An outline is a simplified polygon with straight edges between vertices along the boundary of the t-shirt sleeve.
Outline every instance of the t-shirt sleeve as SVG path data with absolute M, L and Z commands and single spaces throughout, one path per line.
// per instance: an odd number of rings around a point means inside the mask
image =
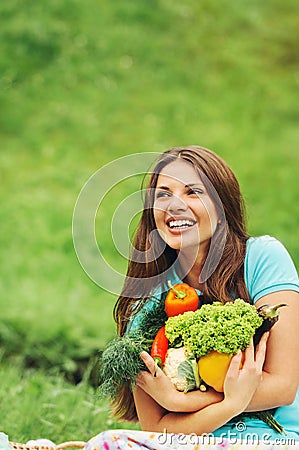
M 291 290 L 299 292 L 299 281 L 297 272 L 294 264 L 288 252 L 281 242 L 274 238 L 269 236 L 264 236 L 256 238 L 250 238 L 247 244 L 247 251 L 245 261 L 245 280 L 249 294 L 254 303 L 263 296 L 277 291 L 286 290 Z

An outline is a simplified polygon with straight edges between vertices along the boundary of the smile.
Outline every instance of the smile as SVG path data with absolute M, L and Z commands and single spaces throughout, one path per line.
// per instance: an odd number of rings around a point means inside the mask
M 167 226 L 172 230 L 180 229 L 184 229 L 189 228 L 195 225 L 196 221 L 190 219 L 186 219 L 174 220 L 172 219 L 167 222 Z

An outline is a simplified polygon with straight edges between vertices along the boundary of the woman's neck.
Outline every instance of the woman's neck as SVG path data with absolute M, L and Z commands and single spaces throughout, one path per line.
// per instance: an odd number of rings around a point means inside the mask
M 188 256 L 181 251 L 179 255 L 179 260 L 183 275 L 183 280 L 193 287 L 197 289 L 201 289 L 202 285 L 199 280 L 201 271 L 204 265 L 206 258 L 206 254 L 202 254 L 198 253 L 196 257 L 192 259 L 189 254 Z

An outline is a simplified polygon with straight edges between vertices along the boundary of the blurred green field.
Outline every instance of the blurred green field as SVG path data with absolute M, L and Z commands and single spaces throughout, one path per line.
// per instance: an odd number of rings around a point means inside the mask
M 198 144 L 213 149 L 227 160 L 238 176 L 248 206 L 248 224 L 251 235 L 270 234 L 282 240 L 299 268 L 298 226 L 299 222 L 298 183 L 299 152 L 298 49 L 297 2 L 293 0 L 258 1 L 197 0 L 125 0 L 118 2 L 91 0 L 49 0 L 42 2 L 13 0 L 0 3 L 0 125 L 1 209 L 0 352 L 1 364 L 0 400 L 5 406 L 0 422 L 0 428 L 13 440 L 48 437 L 57 442 L 69 439 L 75 430 L 77 439 L 85 439 L 115 423 L 109 422 L 106 404 L 98 398 L 84 373 L 89 371 L 96 377 L 96 361 L 98 353 L 114 333 L 112 310 L 116 298 L 99 287 L 86 276 L 77 259 L 72 240 L 72 216 L 77 197 L 86 180 L 99 168 L 116 158 L 138 152 L 160 152 L 172 146 Z M 109 262 L 116 268 L 125 269 L 125 261 L 115 250 L 108 227 L 120 194 L 115 188 L 107 205 L 107 216 L 97 224 L 97 237 Z M 139 188 L 140 177 L 123 186 L 122 197 Z M 37 416 L 27 413 L 29 402 Z

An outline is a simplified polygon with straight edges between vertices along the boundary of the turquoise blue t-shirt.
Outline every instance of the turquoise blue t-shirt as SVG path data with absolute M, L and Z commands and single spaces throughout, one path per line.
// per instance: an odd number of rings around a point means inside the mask
M 244 270 L 245 282 L 250 296 L 254 303 L 265 295 L 275 292 L 285 290 L 290 290 L 299 292 L 299 281 L 297 272 L 293 262 L 289 254 L 283 245 L 275 238 L 268 236 L 262 236 L 255 238 L 249 238 L 247 242 Z M 223 436 L 233 438 L 239 438 L 248 439 L 250 435 L 266 442 L 274 439 L 293 438 L 299 441 L 299 389 L 294 402 L 290 405 L 278 407 L 274 414 L 275 419 L 282 425 L 288 434 L 286 436 L 276 433 L 262 421 L 255 419 L 246 418 L 244 422 L 237 424 L 230 422 L 213 432 L 214 436 Z
M 270 236 L 265 235 L 260 237 L 252 237 L 248 239 L 246 247 L 246 252 L 244 268 L 244 273 L 245 281 L 250 297 L 254 303 L 265 295 L 275 292 L 285 290 L 290 290 L 299 292 L 299 281 L 297 272 L 293 262 L 289 254 L 283 245 L 276 239 Z M 233 439 L 249 439 L 250 435 L 266 442 L 277 438 L 281 439 L 282 435 L 276 433 L 261 420 L 246 418 L 244 423 L 236 425 L 235 422 L 229 422 L 224 426 L 213 432 L 215 436 L 227 437 Z M 287 433 L 287 437 L 299 440 L 299 389 L 295 399 L 291 405 L 278 407 L 275 412 L 274 416 L 278 422 L 282 425 Z M 137 327 L 143 311 L 136 315 L 130 327 L 131 330 Z M 182 282 L 175 273 L 172 281 L 173 284 Z M 153 303 L 149 302 L 144 307 L 150 309 Z

